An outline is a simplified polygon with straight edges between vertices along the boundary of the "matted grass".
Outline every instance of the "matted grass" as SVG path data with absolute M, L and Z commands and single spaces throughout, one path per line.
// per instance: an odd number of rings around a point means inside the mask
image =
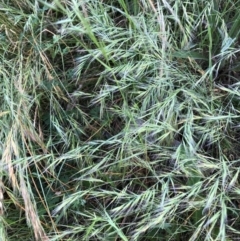
M 239 75 L 239 45 L 240 1 L 222 1 L 118 0 L 48 1 L 38 0 L 10 1 L 2 0 L 0 4 L 0 76 L 1 80 L 0 97 L 0 153 L 1 157 L 0 174 L 0 234 L 1 240 L 63 240 L 130 241 L 235 240 L 240 236 L 239 168 L 240 158 Z

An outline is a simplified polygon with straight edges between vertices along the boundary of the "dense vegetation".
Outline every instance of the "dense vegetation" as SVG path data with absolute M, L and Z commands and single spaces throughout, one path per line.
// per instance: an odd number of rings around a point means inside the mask
M 235 0 L 36 0 L 0 0 L 0 154 L 1 158 L 0 173 L 0 236 L 2 241 L 53 240 L 129 241 L 236 240 L 240 235 L 240 175 L 240 123 L 240 80 L 240 37 L 240 1 Z

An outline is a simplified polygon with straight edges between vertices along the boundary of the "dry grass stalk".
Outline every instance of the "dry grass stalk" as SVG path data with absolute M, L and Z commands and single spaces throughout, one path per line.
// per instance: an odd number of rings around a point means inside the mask
M 30 195 L 28 190 L 26 186 L 25 179 L 24 181 L 23 175 L 20 175 L 20 190 L 24 201 L 25 207 L 25 212 L 27 220 L 32 227 L 35 235 L 35 239 L 38 241 L 47 241 L 49 240 L 41 224 L 36 210 L 33 203 L 32 203 Z

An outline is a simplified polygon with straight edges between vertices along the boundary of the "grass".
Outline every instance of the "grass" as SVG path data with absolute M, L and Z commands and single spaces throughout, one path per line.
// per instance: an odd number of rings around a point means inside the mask
M 0 4 L 0 59 L 1 96 L 0 119 L 0 153 L 1 157 L 0 174 L 0 235 L 3 240 L 59 240 L 134 241 L 229 240 L 238 240 L 240 232 L 239 173 L 240 154 L 239 103 L 239 21 L 240 0 L 211 1 L 127 0 L 83 1 L 3 0 Z

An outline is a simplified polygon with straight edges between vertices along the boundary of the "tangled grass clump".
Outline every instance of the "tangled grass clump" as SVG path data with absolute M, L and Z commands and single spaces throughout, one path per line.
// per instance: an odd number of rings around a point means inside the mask
M 240 1 L 200 1 L 134 0 L 102 1 L 88 0 L 80 1 L 4 0 L 0 3 L 0 59 L 1 96 L 0 121 L 0 153 L 1 157 L 0 174 L 0 237 L 4 240 L 94 240 L 99 241 L 122 240 L 127 241 L 176 240 L 236 240 L 240 233 L 239 206 L 240 121 L 239 88 L 239 46 Z

